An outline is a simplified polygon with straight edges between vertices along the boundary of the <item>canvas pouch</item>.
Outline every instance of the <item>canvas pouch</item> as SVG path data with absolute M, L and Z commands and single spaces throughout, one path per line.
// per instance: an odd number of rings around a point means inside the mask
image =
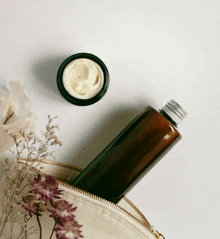
M 14 239 L 40 239 L 38 238 L 47 239 L 75 239 L 83 237 L 89 239 L 164 239 L 163 235 L 153 228 L 145 217 L 135 205 L 126 197 L 120 200 L 117 205 L 84 191 L 74 187 L 69 184 L 80 172 L 82 169 L 62 163 L 51 161 L 39 160 L 34 163 L 32 162 L 28 170 L 40 173 L 41 177 L 48 175 L 55 177 L 58 183 L 58 187 L 62 192 L 61 198 L 74 208 L 74 219 L 77 232 L 75 235 L 71 229 L 68 235 L 67 228 L 60 227 L 60 235 L 53 230 L 58 227 L 56 220 L 51 215 L 51 209 L 54 210 L 49 201 L 43 211 L 38 213 L 42 215 L 38 217 L 31 212 L 31 218 L 28 212 L 22 205 L 28 200 L 24 198 L 30 193 L 30 188 L 24 189 L 21 194 L 19 199 L 21 204 L 17 205 L 13 210 L 16 210 L 5 224 L 4 227 L 4 233 L 0 237 L 1 239 L 5 239 L 9 238 Z M 6 189 L 7 177 L 5 176 L 1 178 L 0 187 L 0 220 L 7 209 L 8 202 L 5 200 L 5 196 L 10 188 Z M 24 180 L 23 185 L 27 185 L 29 180 Z M 25 164 L 28 162 L 22 162 Z M 5 221 L 0 221 L 2 223 Z

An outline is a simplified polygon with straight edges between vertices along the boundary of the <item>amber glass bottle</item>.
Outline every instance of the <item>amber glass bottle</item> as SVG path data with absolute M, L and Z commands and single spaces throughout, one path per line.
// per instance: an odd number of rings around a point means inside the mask
M 176 128 L 178 123 L 186 116 L 185 110 L 178 104 L 171 99 L 159 112 L 149 106 L 142 111 L 105 149 L 87 166 L 71 184 L 72 185 L 115 203 L 117 203 L 152 167 L 171 146 L 181 138 L 179 133 Z

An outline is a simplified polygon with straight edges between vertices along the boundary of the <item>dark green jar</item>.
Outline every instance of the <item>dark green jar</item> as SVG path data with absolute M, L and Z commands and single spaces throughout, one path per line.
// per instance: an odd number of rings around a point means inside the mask
M 72 55 L 65 60 L 63 62 L 59 68 L 57 75 L 57 85 L 59 90 L 61 94 L 66 100 L 75 105 L 84 106 L 93 104 L 99 101 L 105 94 L 109 86 L 109 73 L 107 68 L 103 61 L 96 56 L 92 54 L 88 53 L 79 53 Z

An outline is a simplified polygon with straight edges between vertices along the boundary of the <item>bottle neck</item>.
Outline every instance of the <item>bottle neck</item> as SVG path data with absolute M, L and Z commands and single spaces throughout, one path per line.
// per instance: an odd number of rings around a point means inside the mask
M 159 110 L 159 113 L 168 120 L 171 124 L 177 128 L 178 125 L 177 125 L 175 121 L 173 121 L 171 117 L 165 112 L 163 110 Z
M 160 114 L 164 116 L 165 118 L 175 126 L 177 127 L 178 124 L 187 116 L 187 112 L 176 102 L 174 100 L 170 100 L 160 111 L 159 109 Z

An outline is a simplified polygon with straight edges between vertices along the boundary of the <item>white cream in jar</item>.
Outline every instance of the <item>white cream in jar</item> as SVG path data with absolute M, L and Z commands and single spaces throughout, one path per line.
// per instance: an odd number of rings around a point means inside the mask
M 102 70 L 100 66 L 95 62 L 89 59 L 85 58 L 79 58 L 70 62 L 65 68 L 63 72 L 63 84 L 67 92 L 72 96 L 76 98 L 83 99 L 88 99 L 93 97 L 98 94 L 102 87 L 104 82 L 104 75 Z

